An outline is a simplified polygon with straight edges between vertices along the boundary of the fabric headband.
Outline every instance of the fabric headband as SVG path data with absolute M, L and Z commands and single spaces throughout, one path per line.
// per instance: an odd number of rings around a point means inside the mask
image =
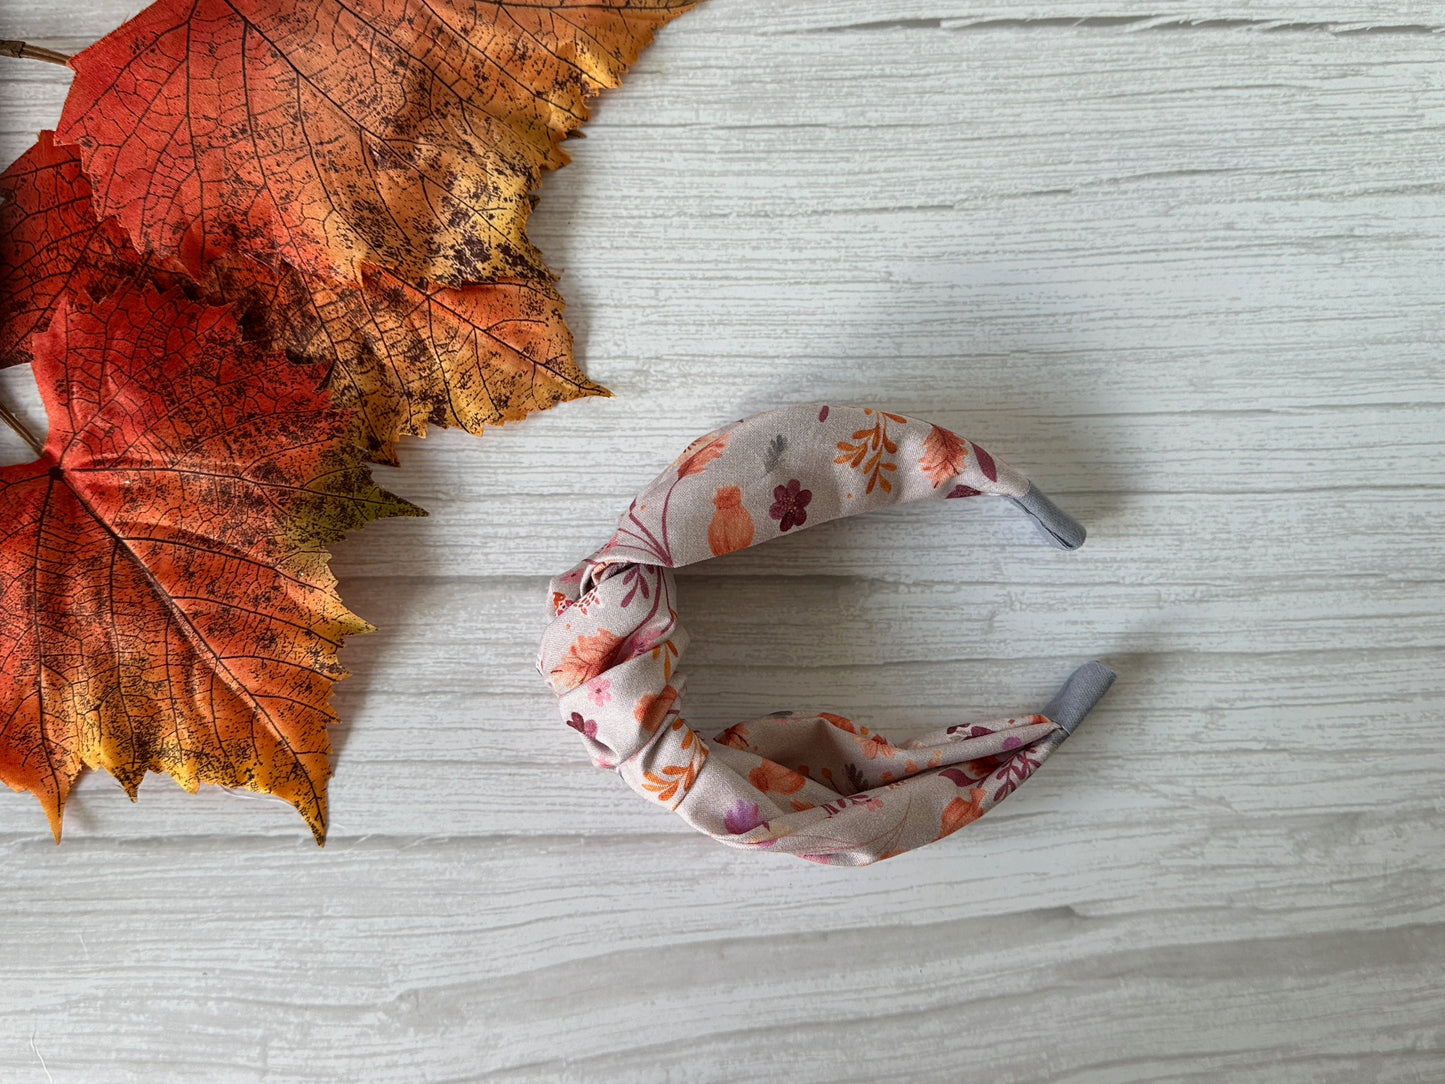
M 1055 545 L 1077 549 L 1086 533 L 1015 470 L 944 428 L 876 409 L 814 406 L 784 408 L 739 421 L 701 437 L 631 503 L 610 542 L 551 583 L 553 620 L 543 637 L 537 666 L 559 699 L 563 719 L 580 734 L 596 766 L 616 770 L 638 794 L 681 815 L 693 827 L 728 845 L 789 853 L 824 864 L 863 865 L 944 838 L 1006 798 L 1066 739 L 1113 682 L 1115 674 L 1096 661 L 1078 669 L 1042 713 L 971 725 L 957 725 L 897 745 L 838 714 L 782 711 L 728 728 L 708 743 L 680 715 L 684 678 L 674 667 L 689 639 L 677 620 L 674 568 L 730 553 L 809 525 L 909 501 L 994 495 L 1007 497 L 1031 515 Z

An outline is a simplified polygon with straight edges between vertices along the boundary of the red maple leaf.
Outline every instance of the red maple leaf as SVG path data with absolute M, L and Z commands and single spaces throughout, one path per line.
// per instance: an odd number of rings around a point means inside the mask
M 66 794 L 83 767 L 107 768 L 133 796 L 146 771 L 166 771 L 190 791 L 205 782 L 278 794 L 298 808 L 320 841 L 325 835 L 331 684 L 344 674 L 335 656 L 343 636 L 369 629 L 340 602 L 324 545 L 377 516 L 416 514 L 415 508 L 377 488 L 348 438 L 349 413 L 334 408 L 318 388 L 323 367 L 293 364 L 244 342 L 229 310 L 190 303 L 181 294 L 128 283 L 90 310 L 62 301 L 48 331 L 33 340 L 36 375 L 51 424 L 42 458 L 0 472 L 0 781 L 38 796 L 58 837 Z
M 47 326 L 66 293 L 99 300 L 124 284 L 148 277 L 163 289 L 182 283 L 192 295 L 214 303 L 234 303 L 249 334 L 273 350 L 328 366 L 328 386 L 337 405 L 358 410 L 358 437 L 373 457 L 392 462 L 397 435 L 424 433 L 428 423 L 463 427 L 474 433 L 578 397 L 608 394 L 582 374 L 572 358 L 572 338 L 562 319 L 563 301 L 549 282 L 497 282 L 457 289 L 414 287 L 386 271 L 370 271 L 360 286 L 304 275 L 282 265 L 277 271 L 247 257 L 212 265 L 203 283 L 193 283 L 178 264 L 139 255 L 114 220 L 96 221 L 89 185 L 75 148 L 56 146 L 48 132 L 0 177 L 0 187 L 9 197 L 0 211 L 0 367 L 29 359 L 29 337 Z
M 140 251 L 179 258 L 196 278 L 215 259 L 244 252 L 324 276 L 359 282 L 364 265 L 388 268 L 410 281 L 455 285 L 506 278 L 551 278 L 524 231 L 539 173 L 567 162 L 559 143 L 587 119 L 586 98 L 616 84 L 658 27 L 690 8 L 697 0 L 498 0 L 486 3 L 429 0 L 161 0 L 72 60 L 76 75 L 59 127 L 59 141 L 81 146 L 102 217 L 116 214 Z
M 55 310 L 65 296 L 98 299 L 109 295 L 121 283 L 145 274 L 147 267 L 115 220 L 98 221 L 92 209 L 91 188 L 74 149 L 55 146 L 51 132 L 41 132 L 37 143 L 0 175 L 0 331 L 0 367 L 31 360 L 30 337 L 48 327 Z

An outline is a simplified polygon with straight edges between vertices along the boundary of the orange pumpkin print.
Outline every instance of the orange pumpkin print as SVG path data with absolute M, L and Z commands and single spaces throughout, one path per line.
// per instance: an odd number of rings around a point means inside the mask
M 712 498 L 716 511 L 709 528 L 708 535 L 709 545 L 713 556 L 720 556 L 746 548 L 752 544 L 754 537 L 754 522 L 750 514 L 742 505 L 742 492 L 738 485 L 725 485 L 718 489 Z

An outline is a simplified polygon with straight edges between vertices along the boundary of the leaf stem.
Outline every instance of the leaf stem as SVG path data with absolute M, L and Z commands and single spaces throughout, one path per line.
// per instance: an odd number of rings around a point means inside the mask
M 44 47 L 34 46 L 22 41 L 8 40 L 0 40 L 0 56 L 38 60 L 60 65 L 68 65 L 71 56 Z
M 7 424 L 14 431 L 33 449 L 37 456 L 42 456 L 44 452 L 44 446 L 29 430 L 23 423 L 4 403 L 0 403 L 0 420 Z

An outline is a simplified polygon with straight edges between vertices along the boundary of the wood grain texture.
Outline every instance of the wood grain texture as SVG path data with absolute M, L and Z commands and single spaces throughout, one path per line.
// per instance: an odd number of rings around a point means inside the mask
M 81 781 L 58 850 L 30 798 L 0 795 L 5 951 L 0 970 L 0 1076 L 7 1080 L 566 1080 L 1435 1081 L 1445 1078 L 1445 758 L 1437 735 L 1445 718 L 1445 393 L 1440 255 L 1445 237 L 1445 17 L 1424 0 L 1179 0 L 1122 10 L 1093 0 L 709 2 L 663 33 L 544 187 L 531 235 L 557 267 L 587 373 L 617 392 L 472 439 L 451 432 L 408 443 L 382 481 L 432 511 L 430 520 L 380 523 L 337 548 L 344 597 L 381 630 L 347 646 L 329 846 L 318 853 L 289 807 L 212 790 L 192 798 L 151 779 L 134 807 L 102 776 Z M 1010 507 L 974 501 L 840 522 L 683 573 L 690 718 L 704 730 L 785 706 L 841 709 L 892 734 L 1038 707 L 1075 663 L 1096 655 L 1116 666 L 1119 683 L 1071 742 L 1010 803 L 945 843 L 860 871 L 821 869 L 717 848 L 588 766 L 532 668 L 546 579 L 601 542 L 630 495 L 700 431 L 758 409 L 811 400 L 876 403 L 955 427 L 1022 468 L 1091 529 L 1078 554 L 1049 550 Z M 75 50 L 121 21 L 137 0 L 8 1 L 0 35 Z M 59 115 L 67 73 L 11 61 L 0 67 L 0 152 L 8 162 Z M 40 422 L 25 372 L 9 371 L 0 391 Z

